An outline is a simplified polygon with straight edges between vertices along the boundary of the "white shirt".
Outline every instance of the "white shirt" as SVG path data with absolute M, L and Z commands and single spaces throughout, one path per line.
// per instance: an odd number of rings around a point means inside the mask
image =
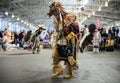
M 2 41 L 3 43 L 7 41 L 8 37 L 7 39 L 7 36 L 4 36 L 2 39 L 4 40 Z

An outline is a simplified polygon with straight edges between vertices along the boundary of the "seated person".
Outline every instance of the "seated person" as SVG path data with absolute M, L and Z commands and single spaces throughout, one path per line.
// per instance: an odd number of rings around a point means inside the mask
M 114 44 L 114 43 L 113 39 L 109 38 L 106 38 L 106 46 L 113 46 Z

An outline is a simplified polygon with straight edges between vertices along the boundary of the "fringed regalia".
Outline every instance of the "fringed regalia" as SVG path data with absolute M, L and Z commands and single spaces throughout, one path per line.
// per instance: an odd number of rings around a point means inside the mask
M 48 14 L 50 18 L 53 14 L 55 18 L 54 24 L 55 22 L 56 28 L 56 35 L 57 39 L 56 40 L 56 44 L 54 48 L 53 49 L 52 55 L 53 61 L 53 70 L 52 77 L 55 77 L 60 75 L 63 74 L 63 70 L 60 62 L 63 61 L 65 62 L 67 72 L 64 76 L 64 78 L 70 78 L 74 77 L 73 70 L 73 68 L 76 64 L 76 56 L 77 40 L 77 35 L 79 32 L 79 27 L 77 23 L 75 21 L 76 17 L 75 15 L 70 13 L 65 13 L 67 12 L 63 11 L 64 9 L 60 2 L 54 2 L 50 5 L 50 9 Z

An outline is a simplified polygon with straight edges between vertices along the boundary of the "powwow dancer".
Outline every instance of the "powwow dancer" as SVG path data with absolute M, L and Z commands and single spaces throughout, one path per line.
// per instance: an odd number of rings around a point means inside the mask
M 32 47 L 32 53 L 34 54 L 36 50 L 38 54 L 40 51 L 40 35 L 43 30 L 46 30 L 42 27 L 39 27 L 39 29 L 35 31 L 35 32 L 32 37 L 33 46 Z
M 46 30 L 44 28 L 40 26 L 39 29 L 36 30 L 35 33 L 32 34 L 31 32 L 27 34 L 24 40 L 26 40 L 24 41 L 28 43 L 32 42 L 33 43 L 32 46 L 32 53 L 35 54 L 36 50 L 38 54 L 40 51 L 40 35 L 43 30 Z
M 78 24 L 74 21 L 76 17 L 76 16 L 70 13 L 67 13 L 65 12 L 63 7 L 61 3 L 59 2 L 54 2 L 49 6 L 50 10 L 49 8 L 49 12 L 48 14 L 50 18 L 53 15 L 55 18 L 54 22 L 56 26 L 56 44 L 53 50 L 52 56 L 53 60 L 53 70 L 52 77 L 55 77 L 60 75 L 64 73 L 63 72 L 62 67 L 60 63 L 61 61 L 65 61 L 67 73 L 64 76 L 64 78 L 70 78 L 74 77 L 73 68 L 76 64 L 77 60 L 76 59 L 76 48 L 78 44 L 78 41 L 76 41 L 80 38 L 77 38 L 79 33 L 79 28 Z M 89 32 L 85 34 L 81 40 L 79 45 L 82 51 L 91 41 L 92 41 L 94 32 L 96 28 L 97 27 L 93 24 L 90 24 L 88 28 L 89 30 Z
M 88 30 L 84 32 L 87 32 L 85 33 L 84 34 L 82 38 L 81 38 L 79 46 L 80 46 L 80 51 L 83 52 L 84 48 L 85 48 L 90 44 L 92 44 L 92 42 L 96 28 L 96 25 L 92 23 L 93 24 L 91 24 L 88 26 Z
M 61 65 L 60 63 L 61 61 L 65 61 L 66 68 L 67 72 L 64 76 L 64 78 L 70 78 L 74 77 L 73 68 L 76 64 L 76 54 L 77 38 L 77 34 L 79 31 L 79 26 L 74 21 L 76 17 L 76 16 L 70 13 L 67 13 L 65 12 L 63 7 L 61 3 L 59 2 L 53 2 L 49 7 L 50 9 L 48 14 L 50 18 L 53 14 L 55 18 L 56 32 L 56 44 L 53 50 L 52 56 L 53 60 L 53 70 L 52 77 L 55 77 L 60 75 L 63 74 L 63 70 Z

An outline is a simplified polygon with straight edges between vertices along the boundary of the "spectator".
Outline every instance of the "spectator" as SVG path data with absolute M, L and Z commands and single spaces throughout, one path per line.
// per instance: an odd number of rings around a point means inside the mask
M 102 34 L 100 40 L 100 51 L 106 50 L 105 49 L 105 38 Z
M 19 37 L 17 32 L 14 32 L 14 43 L 17 47 L 17 45 L 19 42 Z
M 6 51 L 8 42 L 8 39 L 5 32 L 2 39 L 2 41 L 1 45 L 3 50 Z
M 99 54 L 99 47 L 100 49 L 99 44 L 101 36 L 99 30 L 97 28 L 93 38 L 93 52 L 98 52 Z
M 4 37 L 3 36 L 2 32 L 0 30 L 0 38 Z
M 22 47 L 23 47 L 24 41 L 23 40 L 25 39 L 23 39 L 25 35 L 25 31 L 23 29 L 23 31 L 19 33 L 19 46 Z
M 11 39 L 11 33 L 6 27 L 4 32 L 9 40 L 8 41 Z

